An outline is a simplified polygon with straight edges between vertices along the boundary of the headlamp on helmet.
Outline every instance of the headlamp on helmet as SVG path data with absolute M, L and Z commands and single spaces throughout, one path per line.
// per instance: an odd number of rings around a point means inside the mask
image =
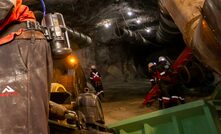
M 164 56 L 160 56 L 158 59 L 159 63 L 160 62 L 166 61 L 166 58 Z
M 96 66 L 95 65 L 91 65 L 91 69 L 94 70 L 96 69 Z

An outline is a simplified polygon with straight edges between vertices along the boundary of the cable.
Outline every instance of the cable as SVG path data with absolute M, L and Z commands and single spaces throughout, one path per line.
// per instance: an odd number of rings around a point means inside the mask
M 40 0 L 41 2 L 41 3 L 43 10 L 43 16 L 47 15 L 46 14 L 46 8 L 44 0 Z

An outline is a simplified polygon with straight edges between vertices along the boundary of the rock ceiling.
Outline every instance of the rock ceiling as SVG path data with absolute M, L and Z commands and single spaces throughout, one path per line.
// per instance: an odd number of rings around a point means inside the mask
M 146 28 L 152 28 L 152 31 L 156 30 L 159 20 L 159 13 L 157 5 L 157 0 L 45 0 L 46 8 L 47 12 L 59 12 L 63 14 L 66 22 L 66 25 L 79 31 L 91 36 L 97 40 L 105 43 L 109 41 L 113 38 L 113 34 L 116 28 L 124 28 L 129 29 L 133 31 L 138 31 L 142 33 L 146 33 Z M 38 13 L 42 11 L 41 3 L 37 0 L 23 0 L 23 3 L 27 5 L 33 10 Z M 154 32 L 151 33 L 154 35 Z

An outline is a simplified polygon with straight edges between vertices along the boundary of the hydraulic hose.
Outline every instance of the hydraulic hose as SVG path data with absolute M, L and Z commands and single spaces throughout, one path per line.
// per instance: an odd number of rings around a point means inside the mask
M 46 13 L 46 6 L 44 0 L 40 0 L 43 10 L 43 14 L 45 17 Z

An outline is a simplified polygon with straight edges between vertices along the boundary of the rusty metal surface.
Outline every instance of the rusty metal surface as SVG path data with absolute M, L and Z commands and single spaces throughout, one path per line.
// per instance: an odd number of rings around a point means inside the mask
M 192 40 L 193 34 L 197 25 L 198 24 L 200 15 L 201 15 L 200 10 L 202 8 L 204 1 L 204 0 L 165 0 L 161 0 L 162 5 L 165 7 L 173 19 L 175 23 L 176 24 L 183 35 L 183 37 L 188 46 L 189 45 L 190 45 Z
M 162 4 L 160 0 L 159 2 L 160 12 L 160 18 L 159 27 L 156 33 L 156 38 L 157 42 L 161 43 L 164 44 L 162 43 L 167 43 L 172 41 L 176 38 L 178 37 L 176 36 L 180 34 L 180 32 L 177 26 L 174 22 L 172 18 L 171 17 L 168 12 Z
M 58 119 L 65 119 L 65 114 L 67 110 L 65 107 L 52 101 L 49 101 L 49 111 L 52 116 Z
M 220 44 L 221 42 L 221 24 L 220 26 L 221 18 L 221 1 L 219 0 L 206 0 L 204 5 L 203 8 L 202 12 L 203 16 L 208 23 L 209 26 L 212 30 L 216 37 Z
M 79 95 L 76 101 L 77 107 L 76 109 L 79 111 L 81 111 L 84 115 L 86 119 L 86 123 L 92 123 L 92 124 L 97 122 L 102 123 L 104 123 L 104 118 L 103 111 L 100 100 L 99 100 L 97 96 L 92 93 L 84 93 Z
M 221 62 L 220 58 L 221 52 L 221 45 L 217 40 L 214 33 L 213 33 L 205 19 L 201 18 L 200 22 L 195 32 L 193 42 L 193 47 L 194 53 L 198 59 L 199 60 L 207 65 L 213 69 L 220 74 L 221 74 Z

